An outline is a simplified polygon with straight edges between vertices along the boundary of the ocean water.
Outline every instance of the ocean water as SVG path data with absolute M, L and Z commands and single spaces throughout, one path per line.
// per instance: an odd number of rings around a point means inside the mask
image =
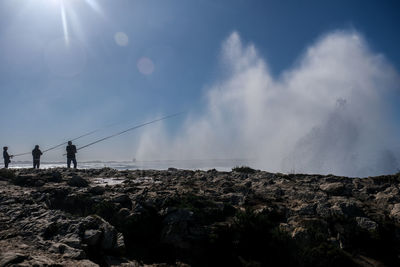
M 97 169 L 107 167 L 119 170 L 151 169 L 158 170 L 165 170 L 171 168 L 197 170 L 204 170 L 215 169 L 219 171 L 228 171 L 237 166 L 249 166 L 248 161 L 241 159 L 212 159 L 208 160 L 165 160 L 143 161 L 123 161 L 119 162 L 115 161 L 106 161 L 78 162 L 78 169 Z M 41 162 L 40 169 L 66 167 L 66 162 Z M 32 168 L 32 161 L 13 161 L 8 168 Z

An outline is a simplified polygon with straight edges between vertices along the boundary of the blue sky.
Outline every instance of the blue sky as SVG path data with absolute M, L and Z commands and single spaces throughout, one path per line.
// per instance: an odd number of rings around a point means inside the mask
M 0 5 L 0 67 L 1 123 L 0 138 L 2 145 L 9 145 L 11 153 L 29 151 L 36 144 L 46 147 L 91 130 L 115 122 L 127 122 L 120 127 L 128 127 L 160 116 L 185 110 L 192 113 L 201 112 L 206 102 L 205 95 L 209 87 L 223 78 L 226 70 L 221 61 L 221 44 L 234 32 L 238 32 L 243 42 L 254 44 L 260 57 L 266 61 L 273 76 L 278 77 L 286 70 L 297 64 L 299 59 L 306 49 L 322 36 L 336 30 L 358 31 L 364 38 L 373 52 L 383 55 L 396 69 L 400 69 L 400 37 L 398 33 L 400 4 L 396 1 L 354 1 L 222 0 L 202 0 L 194 1 L 172 0 L 159 1 L 113 0 L 1 0 Z M 99 147 L 83 155 L 85 160 L 105 158 L 98 153 L 108 154 L 108 159 L 130 159 L 133 155 L 140 135 L 138 131 Z M 184 118 L 171 120 L 166 126 L 172 136 L 179 128 Z M 60 151 L 50 155 L 48 159 L 61 159 Z M 114 129 L 108 129 L 91 139 L 105 135 Z M 78 145 L 90 142 L 89 138 L 79 141 Z M 64 5 L 64 16 L 60 9 Z M 141 71 L 138 65 L 143 64 Z

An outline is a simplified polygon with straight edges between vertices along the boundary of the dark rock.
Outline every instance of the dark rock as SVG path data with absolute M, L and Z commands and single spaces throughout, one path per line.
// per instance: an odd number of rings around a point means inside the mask
M 15 176 L 15 172 L 13 170 L 9 169 L 0 169 L 0 180 L 12 180 Z
M 10 251 L 8 252 L 7 252 L 0 254 L 0 267 L 17 266 L 15 265 L 24 261 L 24 260 L 28 258 L 28 256 L 18 252 Z
M 128 195 L 124 194 L 120 195 L 119 195 L 113 198 L 112 200 L 114 203 L 118 203 L 121 204 L 122 207 L 130 209 L 132 208 L 132 202 Z
M 188 222 L 193 219 L 193 212 L 184 209 L 180 209 L 167 215 L 163 221 L 164 226 L 162 230 L 161 237 L 161 242 L 164 243 L 173 245 L 180 248 L 186 249 L 190 246 L 187 241 L 189 235 Z
M 355 218 L 357 223 L 360 228 L 370 231 L 373 231 L 377 229 L 378 225 L 377 223 L 366 217 L 357 217 Z
M 93 170 L 34 170 L 23 169 L 14 171 L 11 179 L 0 178 L 0 259 L 4 263 L 5 252 L 19 255 L 8 255 L 7 266 L 92 266 L 94 261 L 104 267 L 109 263 L 125 265 L 130 264 L 177 264 L 183 261 L 195 266 L 237 266 L 241 264 L 270 266 L 354 266 L 348 263 L 378 263 L 384 266 L 400 266 L 398 255 L 400 248 L 400 191 L 398 175 L 390 175 L 377 178 L 356 179 L 329 175 L 274 174 L 261 171 L 249 172 L 240 170 L 231 172 L 172 170 L 166 171 L 146 170 L 118 171 L 109 169 Z M 122 185 L 101 187 L 93 185 L 83 189 L 93 177 L 120 177 L 131 182 Z M 358 261 L 362 257 L 368 257 L 368 261 Z M 54 184 L 64 180 L 68 183 Z
M 343 183 L 337 182 L 333 183 L 325 183 L 320 185 L 320 189 L 325 192 L 332 195 L 344 195 L 345 191 L 345 187 Z
M 60 172 L 56 171 L 54 171 L 54 173 L 53 171 L 48 179 L 48 181 L 56 183 L 58 183 L 62 181 L 62 176 Z
M 93 229 L 89 229 L 84 232 L 83 241 L 83 242 L 91 246 L 95 246 L 100 242 L 101 234 L 102 236 L 102 231 Z
M 82 250 L 73 248 L 65 244 L 61 243 L 54 243 L 48 250 L 54 253 L 58 253 L 64 255 L 62 256 L 66 258 L 77 259 L 84 259 L 86 256 L 85 252 Z
M 397 222 L 400 223 L 400 203 L 396 203 L 398 204 L 394 204 L 394 205 L 390 212 L 390 216 Z
M 115 245 L 113 249 L 113 251 L 117 253 L 118 254 L 123 255 L 126 251 L 125 243 L 123 234 L 122 233 L 118 233 L 117 236 L 117 240 Z
M 67 180 L 67 184 L 74 187 L 86 187 L 88 186 L 88 182 L 84 179 L 81 177 L 77 175 L 75 175 L 70 178 L 70 179 Z
M 125 208 L 121 208 L 118 212 L 117 216 L 122 219 L 126 218 L 131 215 L 131 213 L 130 209 Z
M 108 223 L 104 221 L 104 222 L 100 227 L 100 228 L 102 231 L 102 237 L 101 244 L 101 248 L 105 250 L 109 250 L 115 248 L 117 243 L 117 232 L 113 226 Z
M 105 188 L 102 186 L 96 186 L 89 188 L 88 192 L 95 195 L 103 195 L 105 191 Z
M 65 244 L 73 248 L 80 249 L 81 249 L 81 245 L 82 241 L 80 237 L 76 234 L 69 234 L 65 236 L 67 237 L 61 239 L 60 242 Z
M 13 180 L 12 180 L 15 185 L 24 186 L 35 186 L 36 181 L 35 176 L 29 175 L 19 175 L 15 177 L 14 176 Z

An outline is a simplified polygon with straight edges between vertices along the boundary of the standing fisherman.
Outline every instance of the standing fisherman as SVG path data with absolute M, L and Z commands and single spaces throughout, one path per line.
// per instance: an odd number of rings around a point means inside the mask
M 34 170 L 35 168 L 39 169 L 40 165 L 40 158 L 42 154 L 43 154 L 39 148 L 39 145 L 36 145 L 34 149 L 32 150 L 33 162 L 33 166 Z
M 67 155 L 67 167 L 70 168 L 71 162 L 72 160 L 75 170 L 77 167 L 77 163 L 75 154 L 77 153 L 77 150 L 75 145 L 72 145 L 72 141 L 68 141 L 68 146 L 66 147 Z
M 13 157 L 13 155 L 9 155 L 7 151 L 8 149 L 8 148 L 6 145 L 4 148 L 3 146 L 3 150 L 4 166 L 6 168 L 8 168 L 9 163 L 12 161 L 9 159 Z

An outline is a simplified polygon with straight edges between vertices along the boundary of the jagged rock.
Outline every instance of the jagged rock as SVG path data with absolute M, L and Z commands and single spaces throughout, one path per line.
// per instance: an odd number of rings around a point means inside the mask
M 74 267 L 98 267 L 99 265 L 89 260 L 85 259 L 84 259 L 74 263 Z M 71 264 L 66 264 L 68 265 L 64 265 L 67 266 Z
M 166 224 L 172 224 L 178 222 L 184 221 L 188 221 L 192 219 L 193 213 L 194 212 L 184 209 L 176 209 L 178 210 L 171 211 L 166 217 L 163 222 Z
M 112 201 L 116 203 L 121 204 L 122 207 L 130 209 L 132 208 L 132 202 L 128 195 L 124 194 L 117 196 L 112 199 Z
M 378 226 L 377 223 L 366 217 L 357 217 L 355 218 L 357 223 L 360 228 L 370 231 L 372 231 L 376 230 Z
M 193 212 L 183 209 L 179 209 L 167 215 L 163 222 L 164 227 L 163 227 L 161 235 L 161 243 L 172 244 L 177 247 L 188 249 L 189 245 L 186 241 L 189 234 L 188 227 L 188 221 L 192 220 Z
M 58 171 L 54 171 L 54 173 L 53 171 L 48 179 L 48 181 L 58 183 L 62 181 L 62 174 L 59 172 Z
M 106 250 L 111 250 L 115 248 L 117 243 L 117 236 L 118 232 L 116 231 L 115 227 L 110 224 L 101 218 L 97 216 L 87 216 L 82 222 L 81 228 L 85 229 L 83 235 L 83 239 L 86 244 L 93 245 L 99 245 L 101 249 Z
M 294 213 L 301 215 L 313 215 L 315 214 L 316 206 L 318 205 L 314 204 L 304 204 L 294 210 L 297 211 Z
M 0 254 L 0 267 L 14 266 L 28 258 L 28 256 L 18 252 L 10 251 L 9 252 L 5 252 Z
M 305 255 L 316 257 L 347 257 L 355 261 L 374 248 L 373 259 L 368 262 L 382 262 L 388 266 L 400 266 L 396 251 L 400 251 L 400 229 L 399 178 L 395 175 L 362 179 L 319 175 L 275 174 L 259 171 L 253 173 L 173 170 L 168 171 L 140 170 L 118 172 L 110 169 L 92 170 L 26 170 L 13 170 L 14 178 L 0 178 L 0 255 L 15 251 L 20 254 L 15 260 L 22 266 L 39 265 L 96 266 L 93 261 L 103 265 L 113 262 L 120 264 L 140 264 L 133 259 L 145 259 L 145 263 L 187 261 L 199 266 L 216 265 L 223 263 L 238 264 L 236 254 L 252 255 L 254 262 L 267 265 L 263 258 L 273 259 L 283 250 L 285 254 L 281 259 L 290 258 L 294 253 L 300 261 L 288 266 L 309 266 L 309 262 L 300 262 Z M 81 187 L 72 182 L 77 177 L 86 185 L 91 178 L 121 177 L 130 182 L 122 185 Z M 359 234 L 365 240 L 361 246 L 356 241 Z M 374 240 L 380 240 L 380 250 L 375 248 Z M 219 258 L 219 263 L 211 262 L 211 256 Z M 249 264 L 249 259 L 244 257 L 243 262 Z M 300 256 L 296 251 L 305 251 Z M 58 178 L 51 178 L 54 173 Z M 245 251 L 247 247 L 252 251 Z
M 117 216 L 122 220 L 127 218 L 127 217 L 131 215 L 131 213 L 130 209 L 125 208 L 121 208 L 118 212 Z
M 77 175 L 75 175 L 70 178 L 70 179 L 67 180 L 67 184 L 74 187 L 86 187 L 88 186 L 88 182 L 84 179 L 81 177 Z
M 400 203 L 395 203 L 390 213 L 390 216 L 396 220 L 396 221 L 400 223 Z
M 24 186 L 35 186 L 36 182 L 35 176 L 31 175 L 19 175 L 14 178 L 13 177 L 13 182 L 15 185 Z
M 103 195 L 105 191 L 105 188 L 102 186 L 93 186 L 95 187 L 91 187 L 88 191 L 90 193 L 96 195 Z
M 48 257 L 41 255 L 31 255 L 31 257 L 32 259 L 28 261 L 29 266 L 55 266 L 57 265 L 56 262 Z
M 306 229 L 303 227 L 296 227 L 292 232 L 291 234 L 292 238 L 300 240 L 307 240 L 308 238 L 308 234 L 307 229 Z
M 80 237 L 76 234 L 69 234 L 64 238 L 59 241 L 69 246 L 77 249 L 81 249 L 81 245 L 82 241 Z
M 333 215 L 334 214 L 342 216 L 349 216 L 351 217 L 362 216 L 364 213 L 356 201 L 348 200 L 339 200 L 331 207 L 331 211 Z
M 113 249 L 116 253 L 121 254 L 121 255 L 125 253 L 125 243 L 124 238 L 122 233 L 118 233 L 117 236 L 117 240 L 115 245 Z
M 321 190 L 326 192 L 327 193 L 333 195 L 343 195 L 345 191 L 345 189 L 344 184 L 339 182 L 334 182 L 336 183 L 328 183 L 322 184 L 319 186 Z
M 102 233 L 100 230 L 91 229 L 84 231 L 83 242 L 91 246 L 96 246 L 100 241 L 100 240 Z
M 323 217 L 327 217 L 331 215 L 330 206 L 329 204 L 325 203 L 318 203 L 316 208 L 316 212 L 319 216 Z
M 61 243 L 54 243 L 49 249 L 49 251 L 56 253 L 62 254 L 64 258 L 79 259 L 84 259 L 86 256 L 85 252 L 82 250 L 73 248 L 65 244 Z
M 117 237 L 117 232 L 113 226 L 108 223 L 104 221 L 104 222 L 100 227 L 100 228 L 102 231 L 102 237 L 101 244 L 101 248 L 105 250 L 109 250 L 114 248 L 116 247 Z

